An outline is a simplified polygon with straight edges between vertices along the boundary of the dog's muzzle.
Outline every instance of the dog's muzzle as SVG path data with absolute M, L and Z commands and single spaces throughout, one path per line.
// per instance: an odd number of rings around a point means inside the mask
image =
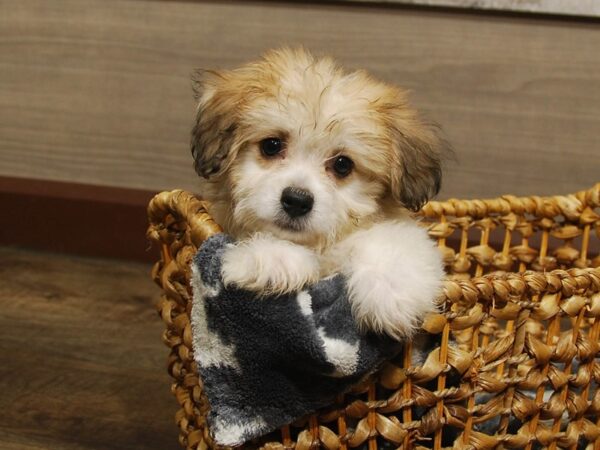
M 314 202 L 314 196 L 308 191 L 300 188 L 292 187 L 288 187 L 283 190 L 280 201 L 283 209 L 289 217 L 294 218 L 303 216 L 309 213 L 312 209 Z

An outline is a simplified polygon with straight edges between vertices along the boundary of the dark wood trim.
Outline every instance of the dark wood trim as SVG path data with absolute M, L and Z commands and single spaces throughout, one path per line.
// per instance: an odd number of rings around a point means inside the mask
M 34 249 L 87 256 L 154 262 L 159 258 L 158 252 L 144 236 L 148 225 L 146 207 L 156 192 L 143 190 L 32 179 L 4 177 L 0 176 L 0 246 L 16 246 Z M 499 249 L 502 244 L 502 237 L 492 236 L 490 244 Z M 592 253 L 597 255 L 599 243 L 593 240 L 589 245 Z M 447 244 L 458 249 L 458 241 L 451 238 Z M 475 233 L 472 239 L 479 239 Z
M 155 193 L 150 191 L 22 178 L 0 177 L 0 245 L 9 246 L 17 246 L 48 251 L 91 256 L 135 260 L 148 262 L 155 261 L 158 255 L 145 237 L 145 231 L 147 227 L 146 206 Z
M 46 180 L 0 176 L 0 192 L 5 193 L 15 193 L 24 195 L 37 196 L 46 198 L 50 197 L 77 200 L 84 200 L 96 202 L 135 205 L 139 205 L 145 202 L 146 204 L 155 193 L 150 191 L 109 186 L 103 186 Z

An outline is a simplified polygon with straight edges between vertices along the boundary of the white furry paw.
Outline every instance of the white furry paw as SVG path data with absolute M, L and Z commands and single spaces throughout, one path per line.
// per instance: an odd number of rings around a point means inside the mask
M 264 235 L 257 235 L 252 238 L 235 244 L 226 249 L 224 254 L 221 273 L 225 285 L 234 285 L 240 288 L 256 292 L 268 294 L 282 294 L 296 291 L 308 284 L 317 281 L 319 277 L 319 268 L 317 256 L 311 250 L 287 241 Z
M 353 315 L 361 328 L 378 333 L 384 333 L 398 340 L 408 338 L 418 329 L 427 314 L 436 310 L 435 300 L 440 293 L 444 271 L 440 253 L 429 238 L 426 231 L 413 222 L 387 222 L 378 224 L 367 230 L 357 232 L 342 245 L 346 247 L 342 252 L 350 255 L 347 262 L 343 267 L 343 271 L 346 275 Z

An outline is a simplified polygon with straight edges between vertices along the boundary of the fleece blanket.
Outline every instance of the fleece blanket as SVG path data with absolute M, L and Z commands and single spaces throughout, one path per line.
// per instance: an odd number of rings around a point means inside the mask
M 221 263 L 223 252 L 233 242 L 226 234 L 217 234 L 205 241 L 194 258 L 192 266 L 193 305 L 191 314 L 194 353 L 210 407 L 207 420 L 214 439 L 220 445 L 234 446 L 263 435 L 331 403 L 339 395 L 373 371 L 385 360 L 398 352 L 401 344 L 383 336 L 360 333 L 353 319 L 343 276 L 337 275 L 324 279 L 298 293 L 269 297 L 260 296 L 235 287 L 224 287 L 221 277 Z

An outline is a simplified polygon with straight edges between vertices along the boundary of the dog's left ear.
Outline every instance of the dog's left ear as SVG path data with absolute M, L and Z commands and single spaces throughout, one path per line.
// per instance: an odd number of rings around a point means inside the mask
M 229 76 L 228 72 L 204 71 L 198 71 L 193 78 L 193 88 L 198 105 L 196 119 L 192 132 L 191 147 L 195 170 L 201 176 L 206 178 L 223 173 L 235 158 L 239 146 L 236 142 L 240 101 L 239 90 L 231 88 L 229 84 Z
M 397 104 L 389 125 L 391 129 L 391 140 L 394 152 L 390 185 L 392 197 L 408 209 L 415 212 L 438 193 L 441 187 L 442 173 L 442 160 L 452 152 L 449 144 L 441 135 L 441 131 L 437 125 L 425 122 L 412 110 L 404 103 L 399 105 Z

